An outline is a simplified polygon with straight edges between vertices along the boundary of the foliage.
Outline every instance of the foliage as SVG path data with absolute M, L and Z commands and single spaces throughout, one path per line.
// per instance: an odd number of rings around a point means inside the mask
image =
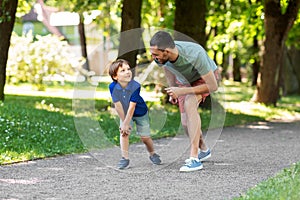
M 247 193 L 242 195 L 238 198 L 233 198 L 236 200 L 254 200 L 277 199 L 292 199 L 290 200 L 296 199 L 294 200 L 299 199 L 300 195 L 300 162 L 294 164 L 289 168 L 287 168 L 283 170 L 275 176 L 265 181 L 250 189 Z
M 259 56 L 254 52 L 252 52 L 253 40 L 255 37 L 262 41 L 264 32 L 263 25 L 263 6 L 261 2 L 257 1 L 222 1 L 217 0 L 213 1 L 209 1 L 208 6 L 207 26 L 206 29 L 208 36 L 208 48 L 210 55 L 214 55 L 213 50 L 217 56 L 217 63 L 221 65 L 224 61 L 223 58 L 223 54 L 231 54 L 235 57 L 238 56 L 244 64 L 250 64 L 254 62 L 254 57 Z
M 142 10 L 142 27 L 146 28 L 157 27 L 172 29 L 174 24 L 175 4 L 175 0 L 161 0 L 157 1 L 153 0 L 145 0 L 147 1 L 143 1 Z
M 7 11 L 7 7 L 9 0 L 3 0 L 0 5 L 0 23 L 4 23 L 10 21 L 11 19 L 10 13 L 11 12 Z
M 68 46 L 66 41 L 61 41 L 58 37 L 49 35 L 42 37 L 37 35 L 36 39 L 30 34 L 20 37 L 14 34 L 13 33 L 11 40 L 11 44 L 9 52 L 9 57 L 7 65 L 7 79 L 8 83 L 16 84 L 24 82 L 28 82 L 38 89 L 43 91 L 44 87 L 43 80 L 46 76 L 58 74 L 63 76 L 67 74 L 74 74 L 75 68 L 80 66 L 80 58 L 74 57 L 76 56 L 69 52 Z
M 299 49 L 300 49 L 300 43 L 299 39 L 300 35 L 300 9 L 298 13 L 298 17 L 295 21 L 293 26 L 289 32 L 288 37 L 286 42 L 287 46 L 294 46 Z
M 18 5 L 17 9 L 16 18 L 20 18 L 24 15 L 30 11 L 33 5 L 36 1 L 34 0 L 18 0 Z
M 92 17 L 92 21 L 96 23 L 98 27 L 97 27 L 103 34 L 106 37 L 114 35 L 118 33 L 120 29 L 121 19 L 121 11 L 122 1 L 118 0 L 109 0 L 111 1 L 103 0 L 104 1 L 92 0 L 62 0 L 58 1 L 54 0 L 45 0 L 45 4 L 49 6 L 58 7 L 60 11 L 65 11 L 76 12 L 83 15 L 86 19 Z

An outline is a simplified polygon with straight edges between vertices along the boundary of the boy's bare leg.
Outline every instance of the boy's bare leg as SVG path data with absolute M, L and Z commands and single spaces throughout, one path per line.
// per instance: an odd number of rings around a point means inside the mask
M 151 156 L 154 154 L 154 148 L 153 141 L 151 137 L 142 136 L 141 139 L 142 141 L 145 145 L 147 149 L 147 150 Z
M 129 135 L 124 135 L 123 137 L 120 133 L 120 144 L 122 157 L 126 158 L 124 159 L 129 159 Z

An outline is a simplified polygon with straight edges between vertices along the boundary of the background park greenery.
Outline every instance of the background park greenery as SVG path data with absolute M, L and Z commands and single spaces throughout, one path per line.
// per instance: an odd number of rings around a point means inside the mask
M 63 11 L 69 11 L 79 13 L 80 19 L 78 27 L 82 52 L 82 57 L 76 57 L 66 49 L 71 44 L 49 35 L 42 37 L 35 34 L 23 36 L 15 34 L 9 35 L 14 28 L 18 32 L 17 24 L 22 22 L 21 17 L 31 9 L 36 0 L 2 0 L 0 14 L 0 33 L 1 37 L 0 68 L 0 103 L 0 164 L 4 164 L 54 156 L 88 151 L 78 136 L 74 122 L 75 114 L 72 108 L 72 99 L 58 97 L 30 96 L 7 93 L 4 100 L 4 83 L 20 85 L 28 84 L 42 90 L 59 87 L 62 91 L 72 89 L 73 84 L 63 80 L 64 86 L 54 82 L 49 85 L 45 84 L 47 77 L 58 75 L 65 78 L 69 75 L 81 73 L 87 76 L 80 68 L 89 69 L 86 45 L 96 42 L 84 31 L 84 15 L 93 10 L 101 11 L 99 15 L 92 20 L 96 28 L 102 31 L 104 37 L 95 41 L 100 43 L 106 41 L 111 36 L 130 29 L 139 28 L 148 30 L 152 27 L 165 28 L 178 31 L 187 35 L 205 47 L 210 55 L 220 67 L 224 78 L 222 84 L 225 89 L 225 99 L 226 107 L 220 107 L 226 111 L 225 126 L 230 126 L 263 120 L 268 120 L 276 118 L 287 118 L 298 115 L 300 98 L 299 47 L 300 20 L 299 15 L 299 0 L 264 0 L 237 1 L 219 0 L 184 1 L 176 0 L 114 0 L 108 1 L 88 0 L 65 0 L 58 1 L 50 0 L 37 0 L 47 6 L 53 6 Z M 299 164 L 294 164 L 290 169 L 286 169 L 277 176 L 259 185 L 240 198 L 247 199 L 277 199 L 288 197 L 292 199 L 299 199 Z M 79 117 L 89 118 L 100 124 L 111 144 L 118 145 L 119 140 L 115 118 L 111 111 L 111 102 L 106 99 L 95 99 L 96 107 L 96 113 L 87 112 Z M 177 109 L 168 103 L 165 107 L 168 113 L 165 125 L 162 129 L 155 129 L 155 123 L 152 130 L 154 138 L 172 137 L 177 133 L 179 118 Z M 203 120 L 203 130 L 207 129 L 211 114 L 209 109 L 198 108 Z M 130 61 L 139 63 L 141 57 L 149 59 L 149 54 L 136 56 L 138 51 L 132 55 L 126 55 Z M 162 102 L 148 102 L 149 107 L 154 110 L 159 110 L 162 103 Z M 106 90 L 108 83 L 99 83 L 97 90 Z M 114 48 L 118 49 L 125 42 L 121 40 L 114 43 Z M 86 77 L 86 81 L 82 87 L 89 86 L 90 77 Z M 17 14 L 12 9 L 18 1 Z M 140 141 L 132 135 L 131 142 Z M 11 49 L 7 58 L 8 46 Z M 256 100 L 255 104 L 249 99 Z M 14 19 L 16 15 L 16 24 Z

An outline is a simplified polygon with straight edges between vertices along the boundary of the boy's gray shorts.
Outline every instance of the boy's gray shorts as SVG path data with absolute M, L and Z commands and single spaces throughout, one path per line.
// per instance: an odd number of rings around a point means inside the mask
M 145 115 L 137 117 L 133 117 L 130 123 L 130 124 L 133 129 L 134 124 L 135 122 L 136 128 L 136 134 L 142 136 L 150 136 L 150 123 L 148 111 Z M 121 120 L 120 119 L 120 124 L 122 124 Z

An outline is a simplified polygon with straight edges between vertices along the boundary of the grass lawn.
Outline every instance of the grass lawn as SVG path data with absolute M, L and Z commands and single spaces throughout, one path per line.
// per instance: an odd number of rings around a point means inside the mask
M 39 96 L 11 94 L 6 94 L 5 102 L 0 102 L 0 165 L 29 160 L 61 155 L 86 152 L 92 148 L 104 148 L 113 145 L 119 145 L 118 119 L 113 113 L 112 105 L 108 97 L 93 99 L 77 99 L 48 96 Z M 221 88 L 221 92 L 214 96 L 218 101 L 221 106 L 213 106 L 214 110 L 199 108 L 199 113 L 201 113 L 203 129 L 213 128 L 210 122 L 214 112 L 222 113 L 220 122 L 217 126 L 230 126 L 265 120 L 278 119 L 291 119 L 300 113 L 300 96 L 296 96 L 282 97 L 278 102 L 277 107 L 263 105 L 250 102 L 254 89 L 245 83 L 237 83 L 226 81 Z M 300 172 L 300 164 L 298 163 L 285 170 L 275 177 L 250 190 L 248 193 L 240 197 L 242 199 L 285 199 L 273 196 L 277 191 L 281 192 L 283 197 L 290 196 L 300 198 L 299 190 L 293 187 L 299 188 Z M 180 134 L 180 118 L 177 107 L 171 104 L 161 105 L 161 102 L 148 101 L 147 103 L 150 109 L 151 125 L 151 134 L 154 139 L 166 137 L 170 137 Z M 50 87 L 61 89 L 72 89 L 72 85 L 68 84 L 64 87 L 57 85 Z M 132 134 L 130 140 L 131 143 L 140 141 L 140 139 Z M 106 83 L 96 90 L 106 90 L 107 86 Z

